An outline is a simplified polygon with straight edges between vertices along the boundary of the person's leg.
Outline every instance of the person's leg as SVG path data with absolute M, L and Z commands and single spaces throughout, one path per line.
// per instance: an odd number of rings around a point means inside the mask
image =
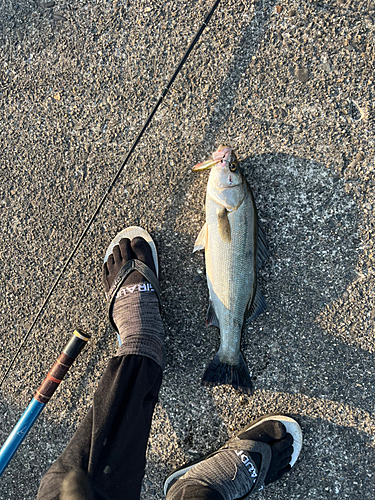
M 95 498 L 123 499 L 125 491 L 128 499 L 138 500 L 145 466 L 145 454 L 152 416 L 162 378 L 162 370 L 153 360 L 141 356 L 131 355 L 111 359 L 95 393 L 92 407 L 80 425 L 64 452 L 52 466 L 44 477 L 39 490 L 38 499 L 58 498 L 62 481 L 67 473 L 75 469 L 85 471 Z
M 72 488 L 65 476 L 71 471 L 82 471 L 88 479 L 91 496 L 81 498 L 108 499 L 126 498 L 130 500 L 138 500 L 145 466 L 145 454 L 153 412 L 161 382 L 164 362 L 163 331 L 157 297 L 151 286 L 144 286 L 146 279 L 135 270 L 120 285 L 111 311 L 121 339 L 121 345 L 118 350 L 117 356 L 111 359 L 95 393 L 92 407 L 82 422 L 65 450 L 43 478 L 38 493 L 38 500 L 64 499 L 61 489 L 64 480 L 67 491 Z M 129 259 L 135 258 L 146 263 L 154 273 L 155 268 L 149 245 L 143 240 L 138 238 L 131 241 L 123 240 L 115 247 L 104 268 L 103 277 L 106 292 L 108 292 L 119 271 Z M 131 287 L 131 292 L 127 293 L 126 287 Z
M 231 500 L 243 498 L 252 492 L 258 490 L 280 478 L 291 469 L 299 455 L 302 444 L 302 433 L 300 427 L 293 419 L 280 415 L 275 416 L 266 416 L 252 423 L 216 452 L 195 464 L 186 465 L 177 470 L 168 477 L 165 483 L 165 491 L 167 500 Z

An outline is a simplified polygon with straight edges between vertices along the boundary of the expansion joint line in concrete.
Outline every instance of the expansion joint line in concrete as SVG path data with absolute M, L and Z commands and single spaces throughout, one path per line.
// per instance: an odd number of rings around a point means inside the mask
M 181 70 L 189 55 L 198 41 L 204 29 L 207 25 L 214 13 L 220 1 L 216 0 L 210 10 L 201 26 L 185 53 L 164 90 L 150 113 L 138 135 L 132 145 L 127 155 L 114 177 L 97 207 L 79 238 L 77 242 L 56 280 L 50 289 L 44 301 L 34 319 L 29 329 L 22 340 L 14 356 L 4 374 L 0 382 L 1 387 L 13 366 L 19 354 L 38 321 L 42 316 L 49 300 L 70 263 L 73 259 L 84 238 L 88 232 L 116 182 L 126 166 L 132 154 L 150 123 L 177 76 Z

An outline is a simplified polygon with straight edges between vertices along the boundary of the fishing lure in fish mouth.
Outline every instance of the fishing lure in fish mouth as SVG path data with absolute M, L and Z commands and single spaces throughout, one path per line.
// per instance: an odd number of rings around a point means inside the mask
M 207 317 L 207 325 L 214 325 L 220 329 L 220 347 L 214 359 L 208 366 L 203 376 L 202 383 L 210 386 L 224 384 L 229 384 L 244 392 L 251 393 L 252 389 L 251 377 L 240 350 L 240 344 L 243 325 L 246 320 L 254 320 L 266 307 L 266 301 L 257 286 L 257 272 L 269 255 L 269 251 L 264 234 L 258 223 L 257 212 L 252 191 L 242 172 L 236 155 L 231 147 L 222 145 L 213 154 L 212 159 L 195 165 L 192 171 L 199 171 L 211 168 L 207 186 L 206 205 L 206 221 L 195 243 L 194 251 L 205 249 L 206 274 L 210 300 Z
M 234 172 L 237 168 L 239 164 L 238 160 L 232 149 L 228 146 L 221 145 L 216 152 L 213 153 L 213 159 L 209 160 L 199 163 L 192 167 L 192 171 L 196 172 L 208 169 L 213 167 L 219 165 L 224 168 L 224 167 L 229 166 L 230 171 Z

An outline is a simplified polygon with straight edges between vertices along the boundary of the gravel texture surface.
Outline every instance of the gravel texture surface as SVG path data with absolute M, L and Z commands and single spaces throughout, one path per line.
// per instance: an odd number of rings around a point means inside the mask
M 152 233 L 159 251 L 168 362 L 152 428 L 141 500 L 162 500 L 162 480 L 173 468 L 222 444 L 248 421 L 267 412 L 287 412 L 301 423 L 305 445 L 292 474 L 252 497 L 263 499 L 373 499 L 375 487 L 374 328 L 375 306 L 375 227 L 374 126 L 375 4 L 370 0 L 304 0 L 276 1 L 223 0 L 104 205 L 0 392 L 0 439 L 3 443 L 75 327 L 81 326 L 93 334 L 92 340 L 47 406 L 1 479 L 0 500 L 35 498 L 40 479 L 65 446 L 88 408 L 108 358 L 115 353 L 116 339 L 109 329 L 101 280 L 101 264 L 108 242 L 126 225 L 142 225 Z M 212 4 L 206 0 L 68 1 L 0 0 L 0 201 L 2 236 L 0 243 L 1 274 L 0 365 L 6 367 L 147 116 Z M 202 388 L 199 380 L 218 347 L 218 331 L 204 326 L 208 300 L 203 254 L 192 254 L 193 243 L 205 219 L 203 202 L 208 173 L 192 174 L 191 166 L 208 158 L 221 142 L 235 147 L 254 194 L 272 255 L 258 277 L 269 309 L 243 330 L 242 349 L 254 379 L 255 393 L 246 397 L 227 387 Z

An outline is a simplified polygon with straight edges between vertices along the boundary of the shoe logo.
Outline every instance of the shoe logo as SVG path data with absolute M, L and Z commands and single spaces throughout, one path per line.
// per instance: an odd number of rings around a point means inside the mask
M 235 451 L 234 449 L 235 454 L 239 457 L 242 463 L 243 463 L 253 479 L 254 483 L 258 475 L 257 473 L 257 469 L 255 467 L 253 463 L 247 455 L 242 451 Z
M 116 297 L 117 298 L 121 297 L 126 296 L 135 292 L 135 291 L 142 292 L 155 291 L 150 283 L 141 283 L 135 285 L 129 286 L 122 288 L 117 292 Z

